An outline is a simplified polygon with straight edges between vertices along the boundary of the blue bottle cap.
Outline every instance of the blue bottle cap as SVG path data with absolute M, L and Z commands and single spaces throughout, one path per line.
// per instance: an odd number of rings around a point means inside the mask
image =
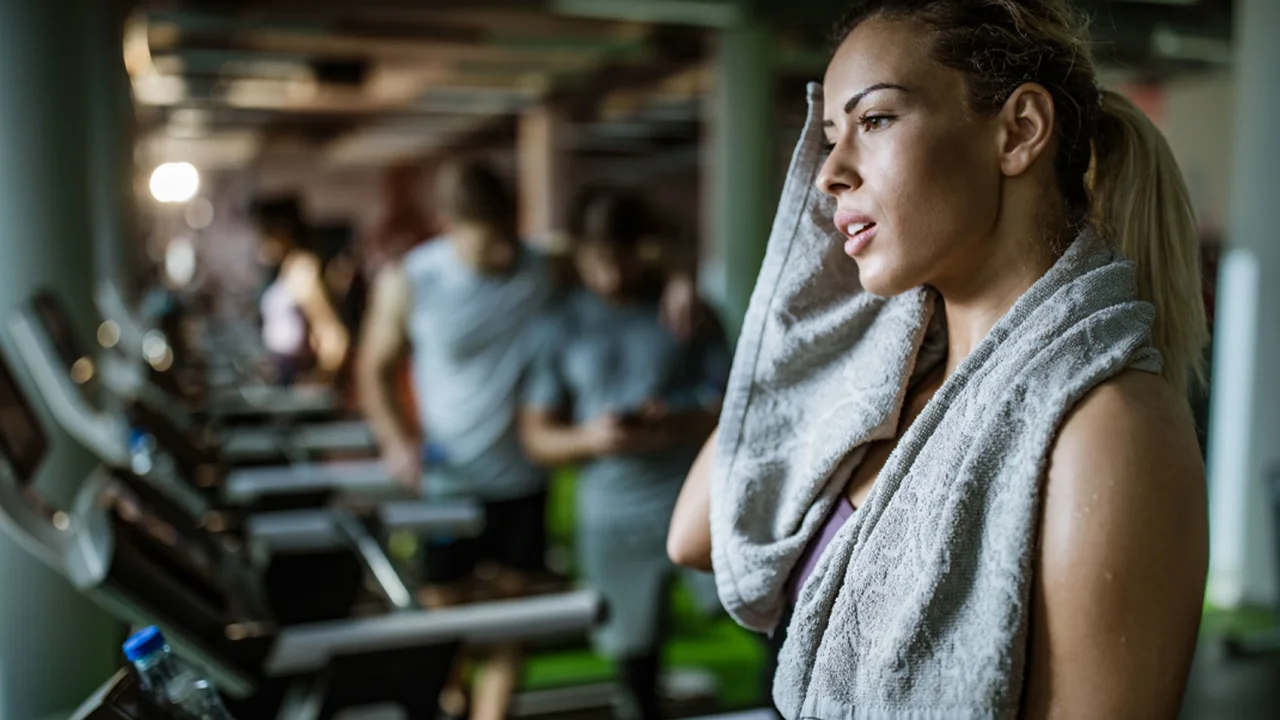
M 156 652 L 164 647 L 166 643 L 165 638 L 156 626 L 149 626 L 132 634 L 122 646 L 126 657 L 130 662 L 134 662 Z
M 423 447 L 422 459 L 425 466 L 429 468 L 444 465 L 447 461 L 447 455 L 443 446 L 438 443 L 428 442 Z

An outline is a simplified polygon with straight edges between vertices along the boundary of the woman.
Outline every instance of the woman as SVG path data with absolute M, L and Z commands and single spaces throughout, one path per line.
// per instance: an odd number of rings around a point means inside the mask
M 715 569 L 722 601 L 741 623 L 771 631 L 790 613 L 773 696 L 786 717 L 1175 717 L 1195 645 L 1207 559 L 1205 480 L 1185 395 L 1205 338 L 1193 222 L 1184 185 L 1163 138 L 1128 100 L 1097 87 L 1086 36 L 1061 0 L 874 0 L 859 3 L 843 27 L 795 163 L 744 331 L 719 430 L 694 464 L 673 518 L 667 549 L 677 562 Z
M 713 428 L 729 366 L 729 350 L 722 334 L 708 322 L 692 342 L 682 342 L 660 319 L 659 299 L 666 277 L 645 259 L 643 244 L 652 220 L 640 199 L 612 191 L 596 191 L 577 204 L 573 256 L 583 286 L 543 319 L 539 352 L 526 379 L 520 426 L 523 445 L 530 458 L 549 467 L 582 462 L 577 488 L 577 548 L 584 579 L 604 596 L 611 613 L 592 638 L 599 653 L 617 662 L 621 678 L 616 717 L 649 720 L 661 717 L 657 687 L 667 584 L 675 569 L 663 551 L 666 529 L 681 483 L 700 445 Z
M 324 279 L 321 259 L 308 248 L 308 232 L 297 199 L 289 198 L 256 202 L 252 214 L 261 234 L 260 260 L 270 273 L 269 282 L 260 299 L 264 343 L 273 358 L 278 382 L 290 384 L 306 371 L 314 358 L 315 365 L 327 377 L 334 377 L 345 362 L 349 345 L 349 334 L 332 302 Z

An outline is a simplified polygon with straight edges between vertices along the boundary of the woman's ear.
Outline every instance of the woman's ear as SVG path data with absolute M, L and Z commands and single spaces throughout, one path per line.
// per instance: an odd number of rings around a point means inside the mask
M 1052 96 L 1044 87 L 1036 83 L 1024 83 L 1011 94 L 998 114 L 997 120 L 999 129 L 999 150 L 1002 172 L 1009 177 L 1021 175 L 1032 167 L 1050 145 L 1054 136 L 1055 110 Z

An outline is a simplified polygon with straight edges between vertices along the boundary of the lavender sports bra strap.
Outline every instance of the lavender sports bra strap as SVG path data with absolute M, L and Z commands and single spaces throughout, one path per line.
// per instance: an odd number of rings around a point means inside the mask
M 796 604 L 801 589 L 815 568 L 822 553 L 837 533 L 856 511 L 848 498 L 842 495 L 821 529 L 818 535 L 814 537 L 806 548 L 788 582 L 787 592 L 792 605 Z

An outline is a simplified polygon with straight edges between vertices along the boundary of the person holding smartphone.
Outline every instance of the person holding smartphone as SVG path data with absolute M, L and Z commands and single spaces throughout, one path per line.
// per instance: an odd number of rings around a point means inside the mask
M 587 582 L 600 591 L 611 609 L 609 618 L 592 637 L 598 652 L 618 662 L 623 682 L 617 705 L 619 718 L 659 718 L 657 689 L 660 643 L 666 585 L 675 567 L 664 552 L 667 527 L 682 482 L 700 446 L 715 425 L 731 355 L 722 332 L 709 321 L 691 339 L 681 340 L 661 322 L 660 296 L 665 279 L 662 271 L 646 262 L 645 242 L 651 227 L 648 210 L 639 199 L 616 191 L 589 191 L 578 201 L 573 224 L 574 260 L 582 286 L 548 313 L 535 333 L 535 358 L 526 381 L 519 432 L 529 459 L 546 466 L 582 463 L 577 492 L 577 533 L 579 564 Z

